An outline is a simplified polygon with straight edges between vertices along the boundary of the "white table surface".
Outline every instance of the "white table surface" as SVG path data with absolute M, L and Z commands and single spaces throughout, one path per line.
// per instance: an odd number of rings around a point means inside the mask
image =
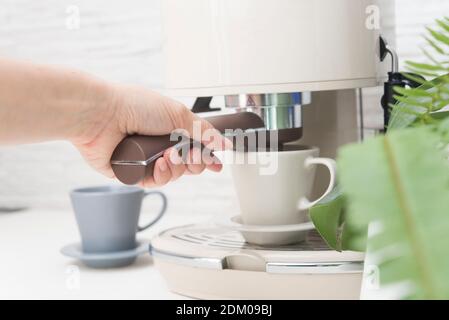
M 169 292 L 164 281 L 152 263 L 150 254 L 139 257 L 135 264 L 126 268 L 102 270 L 89 269 L 79 262 L 60 254 L 59 250 L 66 244 L 78 241 L 79 237 L 73 213 L 69 211 L 57 211 L 30 210 L 16 213 L 0 213 L 0 299 L 180 299 L 184 297 Z M 159 231 L 173 226 L 203 221 L 205 217 L 199 216 L 192 217 L 167 214 L 156 226 L 140 234 L 140 239 L 149 239 Z

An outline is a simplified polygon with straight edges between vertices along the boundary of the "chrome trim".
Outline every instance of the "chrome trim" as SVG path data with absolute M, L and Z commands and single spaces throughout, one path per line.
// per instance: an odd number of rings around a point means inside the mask
M 249 94 L 227 95 L 225 97 L 225 106 L 229 108 L 263 107 L 287 107 L 295 105 L 303 105 L 311 103 L 311 92 L 296 92 L 294 93 L 278 93 L 256 94 Z
M 389 45 L 387 43 L 385 47 L 386 49 L 386 50 L 391 56 L 391 69 L 393 73 L 395 73 L 399 72 L 399 57 L 395 49 Z
M 205 258 L 186 256 L 175 254 L 170 253 L 155 249 L 150 245 L 150 254 L 154 257 L 159 258 L 175 263 L 180 264 L 191 267 L 192 267 L 221 270 L 225 269 L 226 264 L 223 259 L 213 258 Z
M 265 125 L 265 130 L 275 130 L 296 128 L 300 128 L 303 126 L 302 121 L 302 105 L 291 105 L 293 106 L 265 107 L 248 107 L 237 109 L 236 108 L 236 112 L 251 112 L 257 114 L 263 121 Z
M 310 263 L 297 263 L 279 262 L 281 263 L 268 262 L 266 265 L 266 272 L 272 274 L 323 274 L 346 273 L 361 273 L 363 270 L 363 262 L 358 262 Z M 166 252 L 155 249 L 150 244 L 150 253 L 153 257 L 160 258 L 173 263 L 180 264 L 185 266 L 208 269 L 223 270 L 227 269 L 226 259 L 214 258 L 206 258 L 187 256 Z
M 135 161 L 115 160 L 111 160 L 111 164 L 114 165 L 134 166 L 147 166 L 149 162 L 147 161 L 149 160 Z
M 251 94 L 229 95 L 225 96 L 225 104 L 227 108 L 231 108 L 238 112 L 252 112 L 258 115 L 263 120 L 266 130 L 276 130 L 296 128 L 300 128 L 303 126 L 302 121 L 302 106 L 311 103 L 311 96 L 310 92 L 298 92 L 294 93 L 262 94 Z
M 363 262 L 345 262 L 325 263 L 327 262 L 319 263 L 271 263 L 267 263 L 266 270 L 268 273 L 277 274 L 321 274 L 344 273 L 358 273 L 363 271 Z
M 145 160 L 111 160 L 111 165 L 115 165 L 134 166 L 146 166 L 155 160 L 162 156 L 165 151 L 165 150 L 162 151 Z M 173 147 L 176 147 L 182 143 L 178 143 Z

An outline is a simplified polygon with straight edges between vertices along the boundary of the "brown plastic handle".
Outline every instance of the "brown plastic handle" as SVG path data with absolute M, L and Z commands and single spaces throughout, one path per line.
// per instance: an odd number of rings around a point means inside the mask
M 126 184 L 137 184 L 145 178 L 153 175 L 154 165 L 155 161 L 161 156 L 165 150 L 176 145 L 179 141 L 170 141 L 170 135 L 156 136 L 151 136 L 133 135 L 125 138 L 120 142 L 114 151 L 111 160 L 111 165 L 117 179 Z M 262 128 L 264 127 L 264 122 L 259 116 L 251 112 L 242 112 L 238 113 L 204 118 L 208 121 L 221 133 L 225 133 L 225 129 L 240 129 L 244 130 Z M 142 164 L 135 164 L 136 161 L 146 162 L 146 165 Z M 122 162 L 122 164 L 117 164 L 117 162 Z

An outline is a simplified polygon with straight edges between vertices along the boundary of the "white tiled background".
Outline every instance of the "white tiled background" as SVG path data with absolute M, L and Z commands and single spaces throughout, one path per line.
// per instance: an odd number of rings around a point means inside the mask
M 132 0 L 124 1 L 90 0 L 0 0 L 0 55 L 44 63 L 58 64 L 81 69 L 113 81 L 138 84 L 154 88 L 161 88 L 161 50 L 159 0 Z M 69 204 L 67 193 L 73 187 L 111 182 L 89 169 L 72 146 L 64 142 L 52 142 L 43 144 L 0 148 L 0 207 L 24 206 L 39 207 L 67 208 Z M 207 174 L 197 177 L 186 177 L 164 188 L 170 199 L 170 211 L 185 214 L 193 214 L 200 211 L 214 210 L 218 206 L 232 209 L 236 206 L 229 174 L 226 170 L 223 174 Z M 434 18 L 449 14 L 449 0 L 381 0 L 395 3 L 395 15 L 388 14 L 383 22 L 390 29 L 395 27 L 397 51 L 403 59 L 418 59 L 420 55 L 419 46 L 424 25 L 431 24 Z M 366 113 L 366 123 L 372 127 L 380 124 L 381 114 L 377 105 L 379 90 L 365 90 L 366 99 L 369 109 Z M 67 8 L 75 4 L 81 12 L 81 27 L 77 30 L 66 29 Z

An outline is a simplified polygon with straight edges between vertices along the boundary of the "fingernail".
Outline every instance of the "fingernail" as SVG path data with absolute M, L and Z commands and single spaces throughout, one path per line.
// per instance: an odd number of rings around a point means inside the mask
M 170 152 L 169 155 L 169 159 L 173 165 L 178 165 L 182 164 L 182 159 L 179 154 L 179 151 L 173 148 Z

